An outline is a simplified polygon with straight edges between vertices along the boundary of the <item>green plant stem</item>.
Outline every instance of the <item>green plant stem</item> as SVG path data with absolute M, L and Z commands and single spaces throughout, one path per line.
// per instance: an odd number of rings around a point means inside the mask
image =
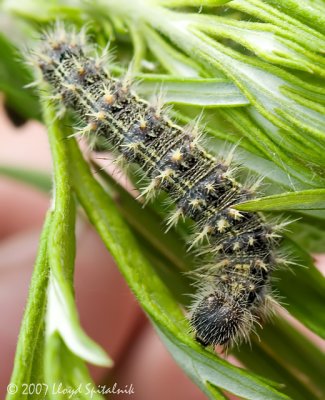
M 15 358 L 14 367 L 11 379 L 11 383 L 17 385 L 18 391 L 14 394 L 8 394 L 6 400 L 20 400 L 22 397 L 23 384 L 30 384 L 31 375 L 42 375 L 42 371 L 35 371 L 34 366 L 36 353 L 44 335 L 44 318 L 46 306 L 47 291 L 49 274 L 48 253 L 48 237 L 51 226 L 53 216 L 52 212 L 48 212 L 45 221 L 40 241 L 38 253 L 33 273 L 26 307 L 20 331 Z
M 43 114 L 45 123 L 49 127 L 48 134 L 52 156 L 54 175 L 54 195 L 52 207 L 54 211 L 53 220 L 49 237 L 50 244 L 49 249 L 49 256 L 51 267 L 51 271 L 62 286 L 72 285 L 73 279 L 75 251 L 76 253 L 74 232 L 75 220 L 75 207 L 69 175 L 69 163 L 68 154 L 64 143 L 67 139 L 64 134 L 62 127 L 56 120 L 56 111 L 49 104 L 45 103 L 43 107 Z
M 71 183 L 70 172 L 74 167 L 69 160 L 67 130 L 56 118 L 56 112 L 53 106 L 48 102 L 44 102 L 43 112 L 44 120 L 49 129 L 49 138 L 54 168 L 54 188 L 53 219 L 49 235 L 49 244 L 48 249 L 50 268 L 49 304 L 47 316 L 47 336 L 49 337 L 59 331 L 63 340 L 69 349 L 81 358 L 100 366 L 112 366 L 112 361 L 101 347 L 87 336 L 80 326 L 78 314 L 74 298 L 74 290 L 73 281 L 75 250 L 75 226 L 76 210 Z

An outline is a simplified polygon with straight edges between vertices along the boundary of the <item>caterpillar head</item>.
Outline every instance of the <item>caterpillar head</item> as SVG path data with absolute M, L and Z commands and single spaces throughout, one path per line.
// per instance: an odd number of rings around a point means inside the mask
M 213 345 L 223 345 L 228 347 L 246 337 L 251 328 L 253 317 L 249 311 L 242 302 L 230 295 L 217 291 L 209 294 L 197 301 L 192 310 L 191 317 L 191 324 L 196 334 L 196 340 L 204 346 Z

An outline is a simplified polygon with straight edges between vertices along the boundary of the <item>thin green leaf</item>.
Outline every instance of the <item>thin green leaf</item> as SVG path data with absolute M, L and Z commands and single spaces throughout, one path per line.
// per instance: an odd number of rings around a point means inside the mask
M 312 341 L 308 339 L 294 327 L 282 318 L 278 317 L 258 332 L 261 338 L 254 340 L 253 349 L 249 345 L 245 345 L 235 352 L 237 358 L 253 371 L 285 384 L 284 391 L 295 400 L 316 399 L 321 398 L 320 394 L 324 392 L 325 386 L 322 367 L 325 361 L 325 357 L 319 350 Z
M 256 54 L 260 58 L 272 63 L 286 67 L 306 71 L 321 76 L 325 77 L 324 66 L 324 61 L 322 57 L 315 53 L 307 50 L 296 43 L 295 36 L 282 29 L 270 24 L 258 23 L 234 20 L 227 18 L 208 15 L 200 15 L 195 14 L 187 16 L 194 21 L 198 21 L 200 30 L 218 38 L 227 38 L 239 43 Z
M 142 37 L 140 34 L 137 26 L 133 24 L 130 24 L 130 32 L 132 40 L 133 46 L 134 52 L 133 50 L 132 70 L 135 74 L 141 71 L 142 65 L 142 60 L 145 58 L 146 54 L 146 47 Z
M 285 12 L 290 15 L 294 15 L 295 17 L 308 25 L 325 34 L 325 9 L 323 1 L 298 0 L 300 1 L 288 0 L 265 0 L 266 3 L 270 4 L 280 10 Z
M 72 0 L 48 0 L 46 3 L 42 0 L 25 0 L 18 2 L 10 0 L 2 0 L 2 6 L 5 11 L 15 14 L 27 20 L 40 22 L 42 23 L 46 23 L 50 21 L 54 21 L 60 18 L 75 21 L 81 20 L 80 15 L 81 13 L 80 4 Z
M 253 114 L 252 107 L 250 110 L 242 109 L 230 109 L 221 110 L 222 115 L 241 133 L 243 137 L 246 137 L 262 152 L 263 156 L 273 162 L 277 167 L 283 171 L 290 183 L 289 186 L 296 185 L 295 181 L 298 180 L 306 186 L 321 186 L 325 184 L 325 180 L 323 174 L 323 167 L 319 172 L 312 163 L 307 163 L 299 157 L 296 150 L 288 150 L 287 142 L 282 143 L 275 139 L 272 140 L 272 135 L 269 133 L 273 131 L 271 125 L 258 126 L 252 115 Z M 272 174 L 273 166 L 266 175 Z M 296 178 L 292 181 L 292 177 Z
M 63 400 L 75 398 L 79 400 L 89 400 L 90 398 L 96 400 L 103 400 L 104 398 L 97 392 L 98 388 L 95 386 L 83 361 L 70 351 L 63 341 L 58 332 L 53 332 L 47 340 L 47 343 L 45 357 L 45 374 L 47 385 L 48 385 L 47 398 L 55 400 Z
M 274 211 L 297 210 L 325 210 L 325 189 L 312 189 L 310 190 L 282 193 L 277 195 L 273 195 L 248 201 L 235 206 L 238 210 L 247 211 Z
M 221 398 L 215 397 L 214 385 L 246 399 L 266 399 L 270 400 L 274 398 L 289 399 L 286 395 L 280 393 L 275 389 L 271 389 L 266 382 L 259 381 L 260 385 L 257 386 L 255 382 L 247 380 L 246 372 L 242 369 L 236 368 L 225 362 L 218 359 L 217 363 L 213 354 L 205 352 L 195 346 L 185 346 L 182 342 L 176 335 L 172 335 L 164 329 L 156 327 L 159 335 L 174 358 L 182 367 L 196 384 L 206 393 L 209 398 Z M 269 387 L 268 391 L 265 391 L 266 387 Z M 205 385 L 202 384 L 204 381 Z
M 325 248 L 325 237 L 324 233 L 325 229 L 325 222 L 323 221 L 319 224 L 317 220 L 313 219 L 309 222 L 306 217 L 303 220 L 297 221 L 294 223 L 290 224 L 290 230 L 289 234 L 291 238 L 293 238 L 300 247 L 304 248 L 306 252 L 313 253 L 323 253 Z
M 244 106 L 250 104 L 247 99 L 233 83 L 225 79 L 201 79 L 177 77 L 173 77 L 169 76 L 148 74 L 148 75 L 139 75 L 140 81 L 138 88 L 139 95 L 149 96 L 160 88 L 163 90 L 165 101 L 171 103 L 187 104 L 199 106 L 209 107 Z
M 214 399 L 219 400 L 228 400 L 228 397 L 224 396 L 223 392 L 218 388 L 214 385 L 209 382 L 208 381 L 206 385 L 208 389 L 208 390 L 212 395 Z
M 142 26 L 141 30 L 142 34 L 142 40 L 146 42 L 148 47 L 165 70 L 171 74 L 186 77 L 197 77 L 201 75 L 205 76 L 204 72 L 195 62 L 172 46 L 158 34 L 153 30 L 146 26 Z M 156 68 L 155 63 L 152 67 Z
M 265 1 L 259 0 L 234 0 L 229 3 L 230 7 L 236 10 L 239 10 L 263 21 L 269 22 L 290 32 L 296 37 L 296 42 L 313 51 L 318 52 L 323 52 L 325 47 L 324 40 L 324 36 L 318 31 L 307 26 L 296 19 L 297 7 L 294 13 L 291 9 L 289 14 L 284 13 L 269 5 Z M 299 2 L 295 2 L 297 6 Z
M 2 175 L 14 179 L 18 181 L 32 186 L 40 190 L 48 193 L 52 187 L 52 180 L 50 175 L 41 171 L 23 168 L 8 166 L 4 165 L 0 165 L 0 175 Z
M 14 47 L 4 35 L 0 33 L 0 52 L 1 56 L 0 61 L 0 91 L 5 94 L 7 105 L 21 116 L 27 119 L 29 118 L 40 119 L 40 107 L 36 95 L 30 90 L 24 89 L 24 86 L 32 82 L 32 77 L 24 65 L 22 61 L 18 62 L 19 57 L 20 58 L 18 50 Z
M 324 311 L 325 297 L 325 278 L 315 267 L 312 259 L 304 249 L 300 247 L 292 240 L 286 239 L 283 246 L 286 253 L 294 256 L 290 261 L 296 262 L 298 265 L 292 266 L 292 272 L 285 269 L 279 270 L 275 272 L 275 276 L 281 279 L 276 280 L 275 285 L 285 300 L 287 310 L 301 322 L 318 335 L 325 339 L 325 315 Z

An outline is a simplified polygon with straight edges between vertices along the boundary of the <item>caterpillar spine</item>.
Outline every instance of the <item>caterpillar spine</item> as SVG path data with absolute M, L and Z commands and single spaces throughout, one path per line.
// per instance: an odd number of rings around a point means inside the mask
M 34 60 L 40 69 L 44 80 L 52 86 L 53 97 L 67 107 L 75 111 L 83 125 L 79 133 L 104 137 L 128 163 L 137 163 L 151 182 L 142 194 L 149 199 L 162 190 L 168 193 L 176 205 L 174 213 L 169 217 L 168 228 L 175 225 L 182 218 L 189 218 L 196 223 L 196 234 L 190 246 L 206 243 L 204 253 L 209 253 L 209 263 L 194 272 L 197 284 L 197 291 L 190 313 L 190 321 L 197 340 L 204 345 L 223 345 L 227 347 L 246 339 L 256 323 L 264 319 L 270 311 L 274 302 L 271 295 L 271 273 L 277 266 L 278 262 L 275 250 L 280 240 L 281 224 L 277 226 L 267 223 L 260 214 L 249 212 L 239 212 L 233 206 L 254 196 L 254 191 L 242 185 L 235 179 L 229 160 L 217 159 L 200 146 L 197 126 L 184 128 L 176 125 L 161 106 L 153 106 L 133 93 L 129 79 L 114 79 L 104 68 L 104 59 L 89 56 L 84 33 L 76 34 L 59 26 L 44 37 L 39 52 L 35 53 Z

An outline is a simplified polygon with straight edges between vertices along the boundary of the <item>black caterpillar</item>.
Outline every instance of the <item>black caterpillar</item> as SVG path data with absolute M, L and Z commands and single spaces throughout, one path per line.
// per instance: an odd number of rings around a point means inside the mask
M 206 242 L 210 260 L 206 267 L 199 268 L 196 274 L 198 288 L 195 301 L 191 308 L 190 319 L 197 340 L 204 345 L 223 345 L 227 347 L 248 338 L 254 323 L 263 320 L 272 307 L 270 275 L 279 262 L 274 251 L 280 239 L 277 231 L 280 227 L 267 223 L 259 213 L 239 212 L 233 206 L 254 196 L 254 191 L 236 181 L 228 161 L 216 159 L 198 144 L 197 128 L 179 127 L 168 117 L 166 111 L 139 98 L 133 92 L 128 79 L 115 79 L 103 67 L 104 59 L 87 56 L 85 34 L 77 34 L 60 27 L 45 35 L 39 52 L 35 53 L 35 60 L 42 73 L 43 78 L 52 86 L 55 98 L 64 105 L 74 110 L 84 125 L 80 132 L 101 136 L 108 140 L 127 162 L 138 164 L 151 182 L 144 194 L 150 197 L 162 189 L 168 193 L 176 205 L 175 212 L 169 220 L 170 225 L 175 225 L 180 218 L 188 217 L 196 223 L 196 236 L 192 244 Z

